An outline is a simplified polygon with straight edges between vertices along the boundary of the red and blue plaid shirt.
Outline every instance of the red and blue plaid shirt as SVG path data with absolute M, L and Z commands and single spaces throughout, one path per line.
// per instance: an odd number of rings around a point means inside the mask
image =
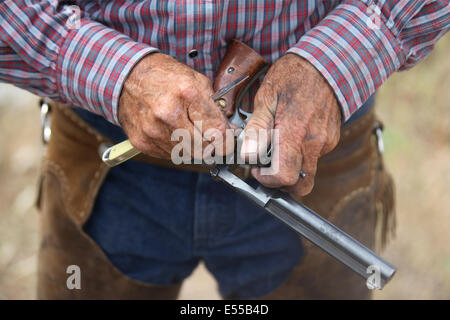
M 212 79 L 230 39 L 238 39 L 246 43 L 271 62 L 287 52 L 293 52 L 307 59 L 322 73 L 334 90 L 341 106 L 344 118 L 348 119 L 393 72 L 411 67 L 427 55 L 435 43 L 449 28 L 449 0 L 334 0 L 324 1 L 302 0 L 244 0 L 228 1 L 208 0 L 126 1 L 122 0 L 106 1 L 85 0 L 71 1 L 75 6 L 69 6 L 69 1 L 3 0 L 0 4 L 0 80 L 11 83 L 40 95 L 90 110 L 117 124 L 118 101 L 124 81 L 132 68 L 142 57 L 152 52 L 160 51 L 171 55 Z M 195 58 L 189 58 L 189 52 L 194 49 L 199 52 Z

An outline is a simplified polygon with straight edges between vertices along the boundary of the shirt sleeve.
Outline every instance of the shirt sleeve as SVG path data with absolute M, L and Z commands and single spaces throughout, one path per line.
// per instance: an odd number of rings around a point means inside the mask
M 308 60 L 321 72 L 333 89 L 340 104 L 344 120 L 348 120 L 351 115 L 358 109 L 393 72 L 407 69 L 416 64 L 429 54 L 437 40 L 448 31 L 450 22 L 450 9 L 448 0 L 406 0 L 402 1 L 388 0 L 347 0 L 339 3 L 320 23 L 306 33 L 288 52 L 297 54 Z
M 11 83 L 40 95 L 49 97 L 63 103 L 76 105 L 103 116 L 112 123 L 118 124 L 117 108 L 120 95 L 125 80 L 134 65 L 144 56 L 158 49 L 134 41 L 125 35 L 92 20 L 77 6 L 60 5 L 64 1 L 0 1 L 0 81 Z

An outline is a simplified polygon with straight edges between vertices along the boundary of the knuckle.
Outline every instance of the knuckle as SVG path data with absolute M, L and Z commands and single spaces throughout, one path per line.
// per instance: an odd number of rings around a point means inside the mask
M 339 142 L 340 138 L 340 132 L 338 129 L 336 133 L 332 135 L 332 144 L 334 148 Z
M 225 136 L 227 132 L 227 126 L 225 122 L 220 122 L 213 128 L 215 129 L 221 134 L 219 135 Z
M 314 180 L 312 179 L 308 179 L 290 188 L 288 188 L 289 193 L 294 194 L 292 195 L 302 197 L 308 195 L 312 190 L 314 186 Z
M 211 87 L 211 82 L 209 78 L 202 74 L 198 74 L 200 75 L 198 76 L 200 84 L 204 87 Z
M 255 96 L 254 103 L 256 109 L 263 108 L 265 108 L 269 110 L 269 111 L 273 109 L 273 107 L 276 102 L 273 97 L 272 90 L 266 86 L 262 86 L 257 92 Z
M 282 186 L 292 186 L 296 184 L 298 180 L 299 176 L 300 175 L 293 173 L 295 172 L 288 172 L 290 173 L 286 173 L 274 176 L 276 183 Z
M 261 129 L 265 129 L 271 127 L 272 127 L 273 122 L 273 118 L 265 113 L 260 113 L 258 114 L 254 114 L 247 125 L 249 127 L 245 130 L 248 131 L 252 128 L 254 130 Z
M 155 126 L 150 123 L 145 123 L 142 127 L 143 134 L 144 136 L 152 139 L 156 139 L 157 138 L 161 135 L 160 132 Z
M 314 186 L 314 180 L 312 179 L 310 179 L 310 182 L 303 185 L 301 189 L 300 190 L 300 196 L 305 196 L 309 194 L 312 190 Z
M 265 98 L 264 98 L 266 94 L 265 94 L 264 90 L 265 91 L 263 87 L 260 87 L 260 88 L 257 92 L 254 99 L 254 102 L 256 106 L 259 106 L 264 104 Z
M 196 95 L 197 90 L 196 89 L 191 82 L 192 81 L 184 80 L 183 80 L 178 83 L 178 93 L 179 97 L 185 100 L 189 100 L 187 101 L 193 100 Z
M 129 136 L 129 140 L 132 145 L 137 149 L 141 151 L 146 151 L 147 147 L 147 145 L 141 137 L 139 137 L 132 135 L 134 136 Z
M 153 133 L 150 125 L 146 123 L 146 124 L 143 125 L 142 128 L 143 135 L 146 137 L 148 137 L 152 138 Z
M 222 113 L 209 112 L 209 110 L 203 110 L 203 118 L 204 126 L 203 130 L 213 129 L 223 134 L 225 133 L 228 127 L 227 123 L 227 119 L 224 117 Z M 206 107 L 202 106 L 200 107 L 204 108 Z
M 153 112 L 153 116 L 158 120 L 165 120 L 166 117 L 168 113 L 168 107 L 167 107 L 160 105 L 152 110 Z
M 303 125 L 299 125 L 297 129 L 297 132 L 296 133 L 299 138 L 298 142 L 299 141 L 300 141 L 304 139 L 307 135 L 307 130 L 305 126 Z
M 319 134 L 317 138 L 318 145 L 319 143 L 321 146 L 326 144 L 328 141 L 328 137 L 324 134 Z

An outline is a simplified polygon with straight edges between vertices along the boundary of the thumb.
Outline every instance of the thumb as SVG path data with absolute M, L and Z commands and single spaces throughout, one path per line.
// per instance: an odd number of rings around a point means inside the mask
M 244 159 L 251 164 L 256 164 L 257 156 L 263 155 L 267 152 L 271 142 L 271 130 L 274 126 L 274 119 L 276 107 L 276 99 L 268 99 L 267 95 L 264 100 L 257 96 L 255 98 L 254 111 L 244 130 L 244 137 L 240 154 L 241 158 Z

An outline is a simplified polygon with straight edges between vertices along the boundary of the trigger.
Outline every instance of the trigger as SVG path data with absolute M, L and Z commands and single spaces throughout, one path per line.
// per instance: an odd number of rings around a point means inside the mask
M 243 115 L 245 118 L 242 120 L 246 123 L 244 124 L 247 124 L 252 114 L 252 112 L 248 112 L 244 111 L 239 108 L 237 109 L 239 109 L 239 113 Z

